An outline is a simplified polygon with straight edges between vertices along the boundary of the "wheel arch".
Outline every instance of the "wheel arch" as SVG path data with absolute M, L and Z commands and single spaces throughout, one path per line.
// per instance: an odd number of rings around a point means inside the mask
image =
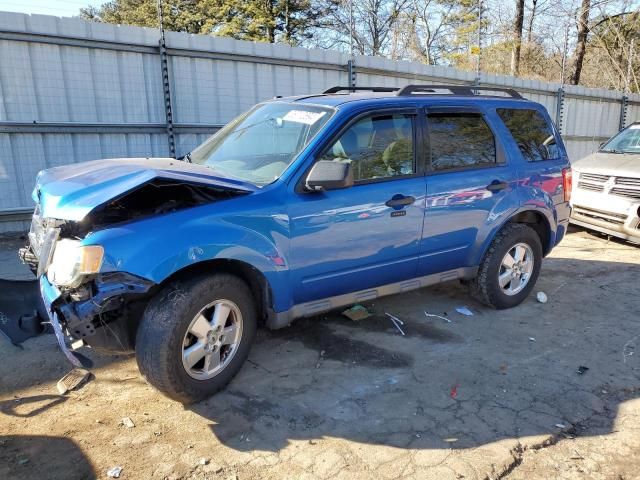
M 513 215 L 505 224 L 514 223 L 520 223 L 525 224 L 532 228 L 538 235 L 542 244 L 543 256 L 546 256 L 551 250 L 553 244 L 552 239 L 552 235 L 553 233 L 548 219 L 541 212 L 534 210 L 524 210 Z M 501 228 L 504 228 L 504 224 Z
M 259 315 L 259 323 L 265 323 L 273 314 L 273 291 L 268 279 L 259 269 L 247 262 L 235 259 L 216 258 L 188 265 L 174 272 L 155 287 L 156 292 L 175 281 L 195 276 L 205 275 L 209 275 L 217 273 L 227 273 L 238 277 L 246 283 L 251 291 L 254 297 Z

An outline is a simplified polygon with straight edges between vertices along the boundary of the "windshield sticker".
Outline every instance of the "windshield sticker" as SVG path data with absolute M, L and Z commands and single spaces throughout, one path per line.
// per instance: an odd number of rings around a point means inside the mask
M 283 120 L 288 121 L 307 124 L 312 125 L 325 115 L 326 112 L 314 112 L 298 110 L 290 110 L 283 118 Z

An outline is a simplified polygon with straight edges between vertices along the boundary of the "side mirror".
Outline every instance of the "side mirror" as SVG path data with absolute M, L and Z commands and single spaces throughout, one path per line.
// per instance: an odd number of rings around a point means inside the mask
M 353 186 L 354 182 L 352 167 L 350 162 L 324 160 L 320 160 L 313 166 L 306 179 L 305 186 L 308 191 L 319 191 L 345 188 Z

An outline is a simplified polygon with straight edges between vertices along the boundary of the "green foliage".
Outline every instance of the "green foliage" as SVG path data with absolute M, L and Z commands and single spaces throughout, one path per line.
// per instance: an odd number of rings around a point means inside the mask
M 296 44 L 310 36 L 312 28 L 318 24 L 326 13 L 326 8 L 319 7 L 313 0 L 163 0 L 164 29 L 199 34 L 212 34 L 248 40 L 272 42 L 280 41 L 292 44 Z M 132 25 L 157 28 L 158 24 L 157 0 L 112 0 L 97 7 L 89 7 L 81 9 L 80 16 L 88 20 L 110 23 Z

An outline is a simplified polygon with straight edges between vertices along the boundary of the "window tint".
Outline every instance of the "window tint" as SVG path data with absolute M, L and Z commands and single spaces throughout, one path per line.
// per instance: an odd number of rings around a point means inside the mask
M 559 158 L 559 150 L 554 137 L 552 128 L 541 114 L 535 110 L 519 109 L 497 109 L 497 112 L 511 133 L 519 148 L 524 158 L 528 161 L 536 161 Z
M 495 140 L 493 134 L 481 115 L 470 113 L 433 113 L 428 115 L 429 123 L 429 134 L 431 153 L 431 165 L 434 170 L 441 170 L 484 165 L 496 163 L 496 153 Z
M 365 180 L 403 175 L 415 173 L 413 132 L 414 128 L 414 116 L 405 114 L 388 114 L 369 117 L 360 120 L 343 133 L 340 137 L 327 151 L 322 157 L 323 160 L 343 161 L 352 162 L 355 181 Z

